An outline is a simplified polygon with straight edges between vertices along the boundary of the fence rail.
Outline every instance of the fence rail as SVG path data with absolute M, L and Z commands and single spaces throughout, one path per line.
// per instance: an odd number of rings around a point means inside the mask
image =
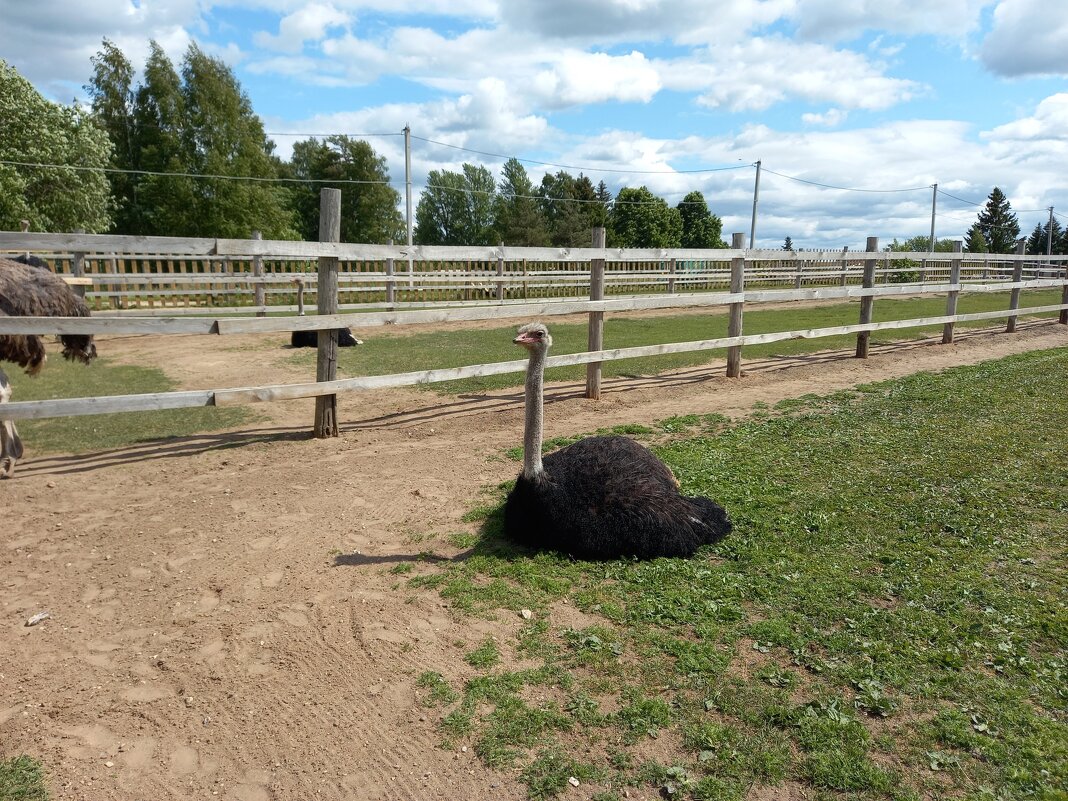
M 867 251 L 800 252 L 732 250 L 624 250 L 609 248 L 414 247 L 315 242 L 170 238 L 0 232 L 0 252 L 42 252 L 90 300 L 113 305 L 91 318 L 0 318 L 0 334 L 89 334 L 226 335 L 481 320 L 525 318 L 587 313 L 592 325 L 609 312 L 730 306 L 731 324 L 728 337 L 607 350 L 592 335 L 590 351 L 549 357 L 548 367 L 588 364 L 599 385 L 599 364 L 613 360 L 726 348 L 739 360 L 742 346 L 856 333 L 860 344 L 874 331 L 944 325 L 944 341 L 951 341 L 957 322 L 1007 318 L 1012 331 L 1019 316 L 1060 312 L 1060 322 L 1068 325 L 1068 256 L 1039 257 L 1017 254 L 907 253 L 879 251 L 873 237 Z M 238 404 L 335 395 L 340 392 L 421 384 L 521 371 L 527 363 L 523 360 L 435 370 L 279 385 L 11 403 L 2 406 L 5 420 Z M 855 325 L 745 335 L 741 332 L 745 304 L 861 298 L 861 321 Z M 877 298 L 946 295 L 946 315 L 871 323 L 871 306 Z M 295 298 L 294 279 L 316 287 L 322 274 L 337 285 L 335 312 L 301 317 L 238 316 L 292 311 L 293 304 L 270 302 Z M 1013 297 L 1005 310 L 958 314 L 955 307 L 960 294 L 1010 291 Z M 1062 303 L 1019 308 L 1021 291 L 1062 287 Z M 233 296 L 261 301 L 222 307 L 199 301 Z M 165 308 L 166 299 L 200 299 L 193 305 Z M 310 268 L 321 257 L 327 262 L 325 273 Z M 358 303 L 339 302 L 355 293 L 365 293 Z

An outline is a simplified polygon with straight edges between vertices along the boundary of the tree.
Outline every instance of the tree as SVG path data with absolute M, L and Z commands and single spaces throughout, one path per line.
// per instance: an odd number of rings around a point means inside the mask
M 494 179 L 486 168 L 464 163 L 461 173 L 444 170 L 431 170 L 416 209 L 414 239 L 417 244 L 446 245 L 483 245 L 494 244 L 493 212 L 495 189 Z
M 201 236 L 246 237 L 256 228 L 270 239 L 296 236 L 287 191 L 275 184 L 281 166 L 259 120 L 230 68 L 192 44 L 186 51 L 179 74 L 157 43 L 152 41 L 143 84 L 133 90 L 128 60 L 110 41 L 104 40 L 103 48 L 93 60 L 94 74 L 87 88 L 92 96 L 94 113 L 110 136 L 116 153 L 116 163 L 148 173 L 113 183 L 120 214 L 115 221 L 119 233 Z
M 698 191 L 691 191 L 677 206 L 681 219 L 682 230 L 681 239 L 681 246 L 685 248 L 697 248 L 704 249 L 725 248 L 726 244 L 721 240 L 722 221 L 719 217 L 710 213 L 703 195 Z
M 560 171 L 555 174 L 545 174 L 538 191 L 542 213 L 548 224 L 551 244 L 560 247 L 589 247 L 591 243 L 591 233 L 594 226 L 605 224 L 604 201 L 588 177 L 581 174 L 576 178 L 565 171 Z
M 971 226 L 965 236 L 963 247 L 965 252 L 974 253 L 985 253 L 990 252 L 986 239 L 978 222 Z
M 520 246 L 544 246 L 550 242 L 545 223 L 537 204 L 534 187 L 523 165 L 516 158 L 511 158 L 503 166 L 501 180 L 494 206 L 494 228 L 499 239 L 507 245 Z
M 785 239 L 781 249 L 786 251 L 794 252 L 794 247 L 791 236 L 787 236 Z
M 890 262 L 891 268 L 897 271 L 889 273 L 888 280 L 892 283 L 902 283 L 919 280 L 920 262 L 912 259 L 895 259 Z M 930 235 L 916 235 L 900 243 L 896 238 L 884 249 L 889 252 L 929 252 Z M 936 239 L 934 252 L 953 252 L 955 244 L 953 239 Z
M 46 100 L 11 66 L 0 59 L 0 160 L 61 166 L 45 167 L 0 164 L 0 228 L 17 230 L 20 220 L 27 219 L 33 230 L 63 232 L 81 229 L 91 232 L 105 231 L 111 223 L 111 206 L 108 181 L 104 170 L 110 162 L 112 150 L 108 137 L 89 117 L 76 108 L 55 104 Z
M 976 223 L 990 253 L 1014 253 L 1020 233 L 1020 227 L 1016 215 L 1012 212 L 1010 203 L 1002 191 L 995 186 L 988 197 L 985 207 L 979 214 Z
M 1067 253 L 1066 247 L 1065 232 L 1055 216 L 1052 225 L 1053 231 L 1052 242 L 1050 242 L 1050 224 L 1048 220 L 1045 224 L 1037 224 L 1028 239 L 1026 246 L 1026 253 L 1033 255 L 1044 255 L 1048 252 L 1059 255 Z M 1052 245 L 1052 250 L 1047 249 Z
M 389 173 L 385 158 L 377 155 L 367 142 L 343 136 L 330 136 L 324 140 L 312 138 L 295 143 L 288 169 L 291 176 L 309 181 L 290 191 L 299 231 L 304 240 L 317 240 L 319 233 L 320 192 L 323 187 L 341 189 L 341 241 L 348 242 L 381 244 L 391 239 L 402 241 L 405 237 L 404 221 L 398 209 L 400 194 L 389 185 Z
M 107 134 L 112 144 L 111 166 L 116 170 L 108 175 L 115 208 L 113 226 L 118 231 L 139 230 L 136 202 L 136 176 L 128 171 L 140 168 L 134 114 L 133 67 L 121 50 L 105 37 L 100 52 L 91 57 L 93 74 L 85 88 L 91 100 L 91 107 L 94 120 Z
M 671 248 L 680 246 L 682 237 L 682 218 L 678 209 L 669 207 L 665 200 L 656 196 L 645 186 L 637 188 L 624 188 L 618 193 L 611 214 L 611 223 L 617 246 L 628 248 Z

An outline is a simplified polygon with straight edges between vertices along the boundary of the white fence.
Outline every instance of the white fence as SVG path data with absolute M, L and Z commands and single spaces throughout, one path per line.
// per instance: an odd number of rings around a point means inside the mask
M 0 318 L 0 334 L 185 334 L 226 335 L 440 322 L 543 317 L 589 312 L 592 332 L 606 313 L 648 309 L 731 307 L 728 337 L 619 349 L 601 349 L 550 357 L 546 366 L 590 364 L 587 395 L 598 397 L 601 362 L 645 356 L 728 348 L 728 375 L 737 375 L 743 345 L 857 333 L 859 357 L 866 356 L 869 332 L 943 324 L 943 341 L 950 342 L 956 322 L 1006 318 L 1011 332 L 1019 315 L 1059 313 L 1059 322 L 1068 324 L 1068 256 L 941 253 L 887 253 L 869 239 L 868 251 L 754 251 L 736 247 L 726 250 L 575 248 L 431 247 L 310 242 L 0 232 L 0 253 L 34 252 L 48 256 L 81 292 L 112 305 L 90 318 Z M 286 399 L 335 396 L 339 392 L 427 383 L 521 371 L 527 362 L 521 360 L 456 368 L 338 380 L 320 369 L 317 381 L 309 383 L 13 403 L 3 405 L 3 418 L 18 419 L 202 406 L 220 406 Z M 744 304 L 861 298 L 859 321 L 856 325 L 742 335 Z M 337 277 L 337 295 L 317 299 L 320 306 L 337 312 L 300 317 L 265 317 L 266 312 L 292 311 L 293 303 L 271 304 L 271 287 L 293 299 L 293 289 L 278 289 L 298 277 L 327 286 Z M 872 305 L 877 298 L 945 294 L 946 315 L 878 323 L 872 322 Z M 969 314 L 955 312 L 960 293 L 1000 292 L 1012 290 L 1006 309 Z M 1022 290 L 1062 288 L 1060 304 L 1020 308 Z M 165 265 L 221 262 L 228 270 L 197 273 L 165 269 Z M 97 272 L 92 265 L 155 265 L 150 272 Z M 241 298 L 242 302 L 216 307 L 187 298 Z M 578 300 L 598 286 L 603 279 L 604 299 Z M 320 363 L 329 351 L 331 336 L 320 337 Z M 428 293 L 444 289 L 454 296 L 433 301 Z M 318 273 L 290 269 L 295 263 L 304 268 L 315 261 Z M 165 305 L 178 296 L 186 296 L 182 307 Z M 362 299 L 341 304 L 347 293 Z

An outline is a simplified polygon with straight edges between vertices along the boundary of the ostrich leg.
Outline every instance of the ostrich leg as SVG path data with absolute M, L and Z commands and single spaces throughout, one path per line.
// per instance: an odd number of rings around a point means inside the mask
M 18 459 L 22 458 L 24 451 L 21 440 L 17 433 L 13 422 L 9 420 L 0 420 L 0 479 L 7 478 L 13 473 L 15 465 Z M 0 405 L 10 400 L 12 392 L 11 386 L 4 371 L 0 369 Z

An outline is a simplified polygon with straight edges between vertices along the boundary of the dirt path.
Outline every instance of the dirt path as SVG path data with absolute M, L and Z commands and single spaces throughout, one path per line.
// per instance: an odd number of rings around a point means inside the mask
M 468 397 L 395 390 L 340 397 L 342 437 L 327 442 L 308 439 L 312 402 L 270 405 L 270 421 L 251 428 L 78 456 L 33 457 L 32 444 L 14 479 L 0 484 L 4 523 L 0 538 L 0 756 L 29 752 L 47 765 L 56 799 L 105 799 L 519 799 L 525 795 L 512 773 L 484 769 L 472 750 L 442 750 L 433 715 L 420 707 L 413 685 L 421 672 L 434 669 L 455 683 L 474 673 L 461 656 L 489 633 L 510 641 L 522 620 L 480 621 L 454 615 L 434 592 L 407 590 L 389 569 L 425 550 L 455 557 L 448 534 L 471 528 L 459 521 L 484 486 L 512 477 L 517 467 L 500 453 L 520 440 L 521 400 L 515 390 Z M 967 332 L 952 347 L 925 342 L 876 347 L 864 363 L 843 352 L 748 362 L 742 380 L 724 380 L 721 365 L 651 378 L 607 380 L 600 403 L 583 400 L 578 384 L 553 385 L 548 392 L 547 435 L 555 436 L 691 413 L 747 414 L 755 404 L 1042 348 L 1068 346 L 1068 327 L 1042 322 L 1013 335 Z M 215 370 L 234 376 L 234 353 L 198 350 L 199 364 L 156 340 L 137 339 L 129 348 L 164 365 L 179 381 L 211 386 Z M 230 385 L 288 380 L 284 365 L 247 362 Z M 43 609 L 53 617 L 31 629 L 24 621 Z M 586 798 L 578 787 L 567 798 Z

